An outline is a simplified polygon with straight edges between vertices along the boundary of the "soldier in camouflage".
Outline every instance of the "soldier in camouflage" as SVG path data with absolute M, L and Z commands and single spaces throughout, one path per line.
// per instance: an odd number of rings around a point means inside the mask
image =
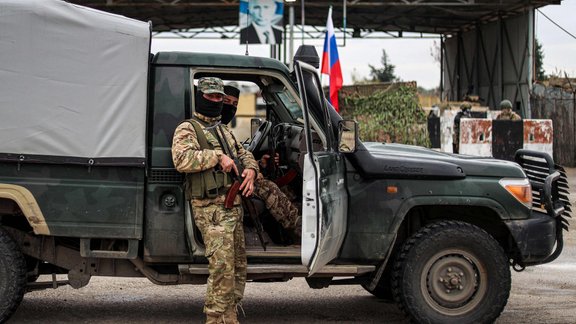
M 521 120 L 521 117 L 516 113 L 512 111 L 512 103 L 508 100 L 502 100 L 500 104 L 501 112 L 497 117 L 496 119 L 499 120 L 506 120 L 517 121 Z
M 472 117 L 471 112 L 471 104 L 468 102 L 463 102 L 460 106 L 460 110 L 456 115 L 454 119 L 453 138 L 453 152 L 458 154 L 459 150 L 460 125 L 461 118 L 470 118 Z
M 284 228 L 294 233 L 297 239 L 301 237 L 301 219 L 299 211 L 292 203 L 285 193 L 272 181 L 267 179 L 259 171 L 255 184 L 255 190 L 254 195 L 263 201 L 267 209 L 274 218 Z M 221 121 L 222 124 L 226 125 L 234 118 L 239 100 L 239 95 L 240 91 L 236 88 L 227 84 L 224 88 L 225 95 Z M 270 156 L 266 153 L 258 163 L 262 168 L 266 168 Z M 277 163 L 277 156 L 274 162 Z
M 232 154 L 238 158 L 245 169 L 241 175 L 243 179 L 240 189 L 241 195 L 250 196 L 254 190 L 254 181 L 257 175 L 258 165 L 251 153 L 238 144 L 232 133 L 226 128 L 217 126 L 221 114 L 224 94 L 222 80 L 214 77 L 199 78 L 196 96 L 196 110 L 192 119 L 184 121 L 176 128 L 173 139 L 172 152 L 173 161 L 177 170 L 186 174 L 186 194 L 192 206 L 195 223 L 201 232 L 206 249 L 205 254 L 209 262 L 209 274 L 204 311 L 207 317 L 206 323 L 238 323 L 236 307 L 243 297 L 247 266 L 242 218 L 241 198 L 237 195 L 234 201 L 234 207 L 229 210 L 224 207 L 225 194 L 232 181 L 227 173 L 232 172 L 238 173 L 238 169 L 231 158 L 225 154 L 218 137 L 227 142 Z

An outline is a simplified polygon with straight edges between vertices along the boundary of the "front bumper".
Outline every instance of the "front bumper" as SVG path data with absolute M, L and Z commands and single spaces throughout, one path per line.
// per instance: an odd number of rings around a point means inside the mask
M 568 199 L 569 189 L 567 174 L 561 166 L 555 164 L 551 157 L 545 153 L 520 149 L 516 152 L 515 161 L 521 165 L 531 184 L 533 195 L 532 213 L 530 218 L 525 220 L 508 221 L 507 224 L 519 252 L 513 261 L 522 266 L 533 265 L 551 262 L 559 256 L 563 248 L 563 229 L 568 230 L 569 224 L 567 218 L 571 218 L 571 205 Z
M 555 245 L 558 239 L 561 246 L 562 242 L 562 231 L 557 228 L 557 219 L 553 218 L 546 214 L 539 212 L 533 211 L 531 218 L 523 220 L 517 220 L 507 221 L 506 224 L 512 236 L 518 251 L 516 262 L 521 265 L 534 265 L 549 262 L 548 257 L 552 255 Z

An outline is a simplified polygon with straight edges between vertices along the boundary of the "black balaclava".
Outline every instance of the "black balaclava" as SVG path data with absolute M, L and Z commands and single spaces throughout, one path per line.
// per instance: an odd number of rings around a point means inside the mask
M 221 115 L 223 106 L 223 101 L 218 102 L 214 102 L 203 97 L 203 93 L 200 91 L 196 91 L 196 112 L 197 112 L 207 117 L 217 117 Z
M 221 119 L 221 123 L 225 125 L 232 121 L 236 113 L 237 109 L 237 107 L 233 105 L 227 104 L 223 104 L 223 109 L 221 115 L 222 115 Z M 226 95 L 230 95 L 238 99 L 240 91 L 236 88 L 231 86 L 226 85 L 225 87 L 224 85 L 224 91 Z
M 225 125 L 232 121 L 236 113 L 237 109 L 237 107 L 233 105 L 227 104 L 223 104 L 223 107 L 221 115 L 221 123 Z

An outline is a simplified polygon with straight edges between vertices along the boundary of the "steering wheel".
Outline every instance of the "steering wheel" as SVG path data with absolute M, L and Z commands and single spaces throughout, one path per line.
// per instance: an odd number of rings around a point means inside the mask
M 264 121 L 259 127 L 255 133 L 249 145 L 248 146 L 247 150 L 251 152 L 256 153 L 260 151 L 260 149 L 268 135 L 269 135 L 272 124 L 270 121 Z

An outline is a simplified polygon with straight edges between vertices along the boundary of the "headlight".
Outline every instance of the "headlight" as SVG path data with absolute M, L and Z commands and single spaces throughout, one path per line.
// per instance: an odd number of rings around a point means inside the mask
M 500 185 L 504 188 L 521 203 L 530 208 L 532 205 L 532 191 L 530 183 L 528 179 L 508 179 L 504 178 L 499 181 Z

